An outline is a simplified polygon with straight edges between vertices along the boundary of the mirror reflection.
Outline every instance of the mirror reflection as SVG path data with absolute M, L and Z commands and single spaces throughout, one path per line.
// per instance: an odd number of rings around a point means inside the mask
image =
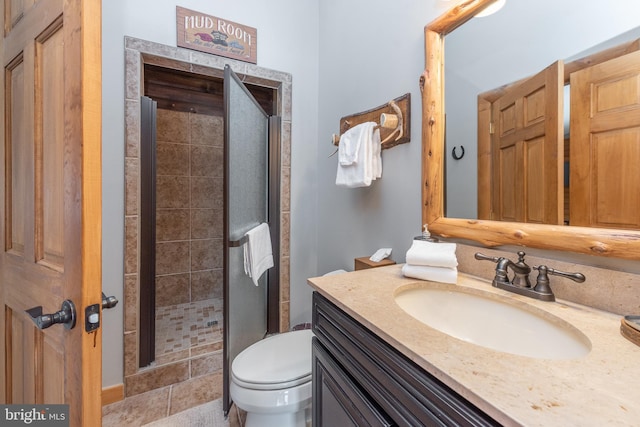
M 640 37 L 637 21 L 622 2 L 594 7 L 584 5 L 596 3 L 570 0 L 561 2 L 544 0 L 547 5 L 510 1 L 497 13 L 488 17 L 472 19 L 445 38 L 446 172 L 445 216 L 456 218 L 475 218 L 507 221 L 617 228 L 639 229 L 638 208 L 640 204 L 640 173 L 636 165 L 640 157 L 640 124 L 638 118 L 640 60 L 637 41 Z

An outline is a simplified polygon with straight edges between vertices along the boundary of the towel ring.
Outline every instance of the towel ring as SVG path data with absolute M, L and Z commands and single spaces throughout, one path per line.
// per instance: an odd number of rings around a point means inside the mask
M 456 146 L 453 147 L 452 152 L 452 156 L 455 160 L 459 160 L 463 158 L 465 153 L 464 145 L 463 147 L 462 145 L 460 146 L 461 150 L 461 154 L 458 156 L 456 152 Z

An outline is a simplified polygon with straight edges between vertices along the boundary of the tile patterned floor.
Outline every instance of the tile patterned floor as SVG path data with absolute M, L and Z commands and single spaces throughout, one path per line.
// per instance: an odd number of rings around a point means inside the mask
M 226 419 L 222 411 L 222 399 L 217 399 L 172 415 L 167 414 L 167 402 L 150 395 L 158 392 L 154 390 L 153 393 L 144 393 L 103 407 L 102 427 L 121 427 L 125 426 L 134 427 L 146 426 L 151 427 L 242 427 L 246 418 L 246 413 L 238 409 L 233 405 Z
M 183 350 L 216 342 L 222 342 L 223 314 L 223 301 L 220 297 L 201 301 L 156 308 L 156 357 Z
M 239 412 L 234 405 L 231 409 L 227 418 L 224 417 L 222 406 L 222 398 L 196 407 L 195 407 L 166 418 L 158 420 L 143 426 L 144 427 L 239 427 L 243 424 Z

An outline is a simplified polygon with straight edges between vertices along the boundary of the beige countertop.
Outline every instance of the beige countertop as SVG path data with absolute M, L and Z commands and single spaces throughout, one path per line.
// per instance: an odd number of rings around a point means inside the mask
M 487 294 L 494 298 L 508 297 L 517 305 L 554 316 L 567 322 L 583 333 L 591 342 L 591 351 L 585 357 L 565 360 L 543 360 L 496 351 L 457 339 L 436 330 L 415 319 L 400 308 L 394 301 L 394 294 L 408 287 L 434 286 L 432 282 L 426 282 L 402 276 L 401 264 L 309 279 L 311 286 L 394 347 L 481 409 L 505 425 L 548 426 L 640 426 L 640 348 L 620 335 L 620 316 L 564 301 L 544 302 L 521 296 L 491 287 L 491 281 L 460 273 L 456 285 L 436 284 L 443 287 L 464 287 L 467 292 Z

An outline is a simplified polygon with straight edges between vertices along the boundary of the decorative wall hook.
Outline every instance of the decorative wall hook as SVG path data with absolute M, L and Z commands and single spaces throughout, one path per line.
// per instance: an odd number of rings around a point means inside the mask
M 394 99 L 385 104 L 373 109 L 341 118 L 340 123 L 340 135 L 332 135 L 332 142 L 335 146 L 339 144 L 340 136 L 350 128 L 363 123 L 373 121 L 379 124 L 381 140 L 381 148 L 386 149 L 410 141 L 410 92 L 400 97 Z
M 398 133 L 397 138 L 396 136 L 395 141 L 399 140 L 403 135 L 403 115 L 401 110 L 398 106 L 395 101 L 389 101 L 389 106 L 394 110 L 396 114 L 381 113 L 380 118 L 380 127 L 387 129 L 395 129 L 388 136 L 381 141 L 381 145 L 383 145 L 391 140 L 394 134 Z
M 459 160 L 463 158 L 465 153 L 464 145 L 463 147 L 461 144 L 460 149 L 461 147 L 461 153 L 458 157 L 456 150 L 457 147 L 455 146 L 453 147 L 452 152 L 452 156 L 455 160 Z

